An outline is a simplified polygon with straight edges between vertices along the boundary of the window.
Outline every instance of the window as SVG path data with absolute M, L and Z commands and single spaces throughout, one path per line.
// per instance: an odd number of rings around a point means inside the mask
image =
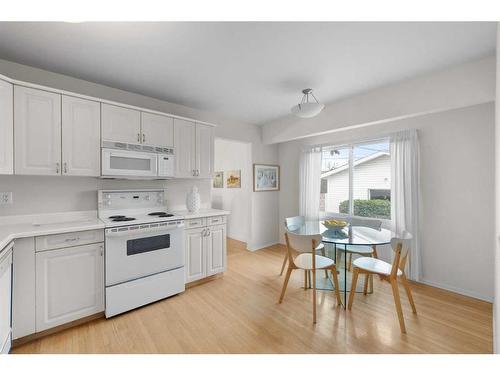
M 345 214 L 364 217 L 385 219 L 389 220 L 392 216 L 390 211 L 391 187 L 390 147 L 388 139 L 368 143 L 347 145 L 340 147 L 330 146 L 322 148 L 322 157 L 320 207 L 320 211 L 330 214 Z
M 390 202 L 390 189 L 369 189 L 369 199 L 372 200 L 380 199 L 385 200 L 389 200 Z

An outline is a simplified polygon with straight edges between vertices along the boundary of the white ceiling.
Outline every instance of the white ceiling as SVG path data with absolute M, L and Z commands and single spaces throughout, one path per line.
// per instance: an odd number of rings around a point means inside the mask
M 222 114 L 244 122 L 262 124 L 289 113 L 289 109 L 301 99 L 300 89 L 312 87 L 318 99 L 325 103 L 443 67 L 493 54 L 495 49 L 496 23 L 371 23 L 361 22 L 337 23 L 171 23 L 24 23 L 0 22 L 0 58 L 25 64 L 192 107 Z

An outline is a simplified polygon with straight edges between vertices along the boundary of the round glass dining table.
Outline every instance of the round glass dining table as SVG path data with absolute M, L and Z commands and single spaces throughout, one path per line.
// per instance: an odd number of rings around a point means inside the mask
M 326 256 L 334 260 L 337 266 L 339 284 L 345 307 L 346 303 L 347 294 L 350 290 L 351 282 L 352 259 L 359 256 L 369 256 L 378 257 L 377 246 L 390 244 L 391 239 L 395 235 L 390 231 L 383 228 L 374 228 L 365 226 L 349 225 L 340 229 L 330 229 L 323 225 L 322 221 L 315 220 L 313 221 L 306 221 L 302 226 L 293 226 L 288 228 L 289 231 L 300 235 L 322 235 L 322 241 L 325 246 L 324 252 Z M 320 272 L 316 272 L 316 289 L 334 290 L 334 285 L 330 276 L 326 277 L 324 273 Z M 373 278 L 369 277 L 369 293 L 373 292 Z M 356 292 L 363 292 L 364 284 L 359 282 Z

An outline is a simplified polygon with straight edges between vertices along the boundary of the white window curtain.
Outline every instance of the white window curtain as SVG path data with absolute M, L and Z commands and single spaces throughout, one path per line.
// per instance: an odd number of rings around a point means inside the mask
M 413 129 L 399 132 L 391 135 L 391 194 L 392 230 L 400 237 L 405 229 L 413 236 L 410 256 L 409 273 L 409 277 L 415 281 L 419 281 L 421 275 L 419 222 L 420 218 L 420 174 L 419 145 L 417 131 Z
M 300 169 L 299 173 L 300 185 L 300 196 L 299 200 L 300 204 L 299 208 L 301 217 L 303 216 L 308 220 L 319 219 L 320 188 L 321 184 L 320 178 L 321 176 L 321 147 L 316 147 L 308 149 L 302 150 L 300 161 Z

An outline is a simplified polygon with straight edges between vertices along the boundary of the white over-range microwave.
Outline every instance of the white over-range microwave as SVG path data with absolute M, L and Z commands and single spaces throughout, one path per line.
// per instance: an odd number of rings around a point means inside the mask
M 135 178 L 164 179 L 174 177 L 175 168 L 174 149 L 170 148 L 153 146 L 104 141 L 102 146 L 101 173 L 102 177 L 115 178 Z

